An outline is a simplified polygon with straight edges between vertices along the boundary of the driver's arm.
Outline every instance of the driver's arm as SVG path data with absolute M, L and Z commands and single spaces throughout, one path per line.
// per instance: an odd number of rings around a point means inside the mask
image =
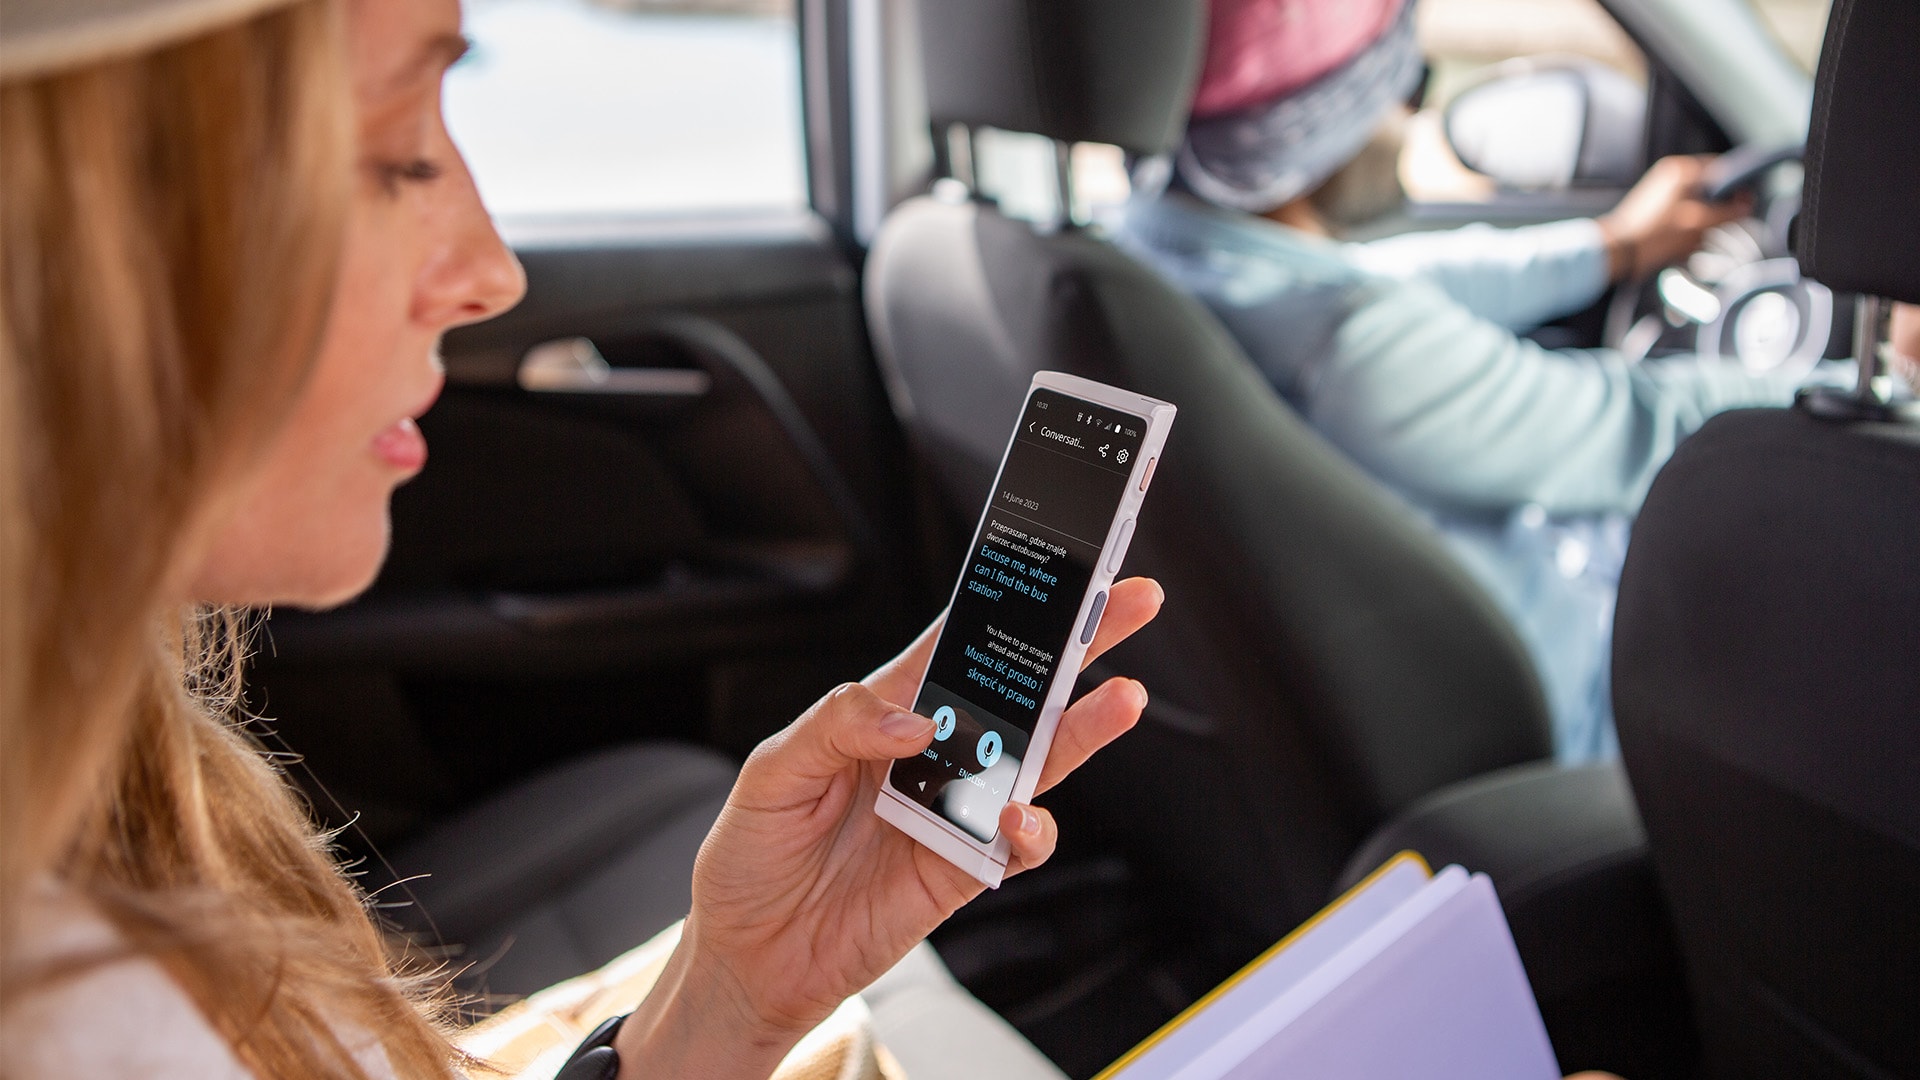
M 1474 315 L 1519 333 L 1596 303 L 1612 279 L 1607 235 L 1593 219 L 1577 219 L 1519 228 L 1497 228 L 1481 223 L 1450 230 L 1407 233 L 1376 241 L 1346 245 L 1351 262 L 1381 277 L 1430 282 Z
M 1453 230 L 1405 234 L 1374 242 L 1348 245 L 1349 258 L 1372 273 L 1392 278 L 1428 280 L 1473 314 L 1518 333 L 1594 304 L 1610 283 L 1638 278 L 1684 259 L 1698 248 L 1707 229 L 1750 213 L 1752 202 L 1744 198 L 1713 205 L 1694 196 L 1710 157 L 1661 158 L 1610 213 L 1597 217 L 1500 230 L 1480 223 Z
M 1476 316 L 1424 282 L 1378 282 L 1334 333 L 1329 357 L 1301 404 L 1314 426 L 1387 483 L 1422 501 L 1444 506 L 1507 509 L 1534 502 L 1555 513 L 1632 512 L 1678 441 L 1719 411 L 1746 406 L 1787 404 L 1797 381 L 1777 376 L 1750 376 L 1738 365 L 1677 358 L 1631 366 L 1611 350 L 1551 351 Z

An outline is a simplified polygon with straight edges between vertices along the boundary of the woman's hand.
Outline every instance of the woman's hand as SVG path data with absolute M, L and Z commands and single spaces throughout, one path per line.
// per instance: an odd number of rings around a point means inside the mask
M 1605 239 L 1613 281 L 1634 280 L 1681 261 L 1698 249 L 1707 228 L 1749 215 L 1753 206 L 1752 196 L 1744 193 L 1721 204 L 1708 203 L 1697 195 L 1711 156 L 1675 156 L 1659 159 L 1611 212 L 1597 219 Z
M 858 684 L 842 685 L 750 756 L 696 863 L 691 912 L 679 947 L 652 995 L 622 1028 L 618 1043 L 625 1076 L 765 1077 L 797 1040 L 847 998 L 865 988 L 982 888 L 981 884 L 878 818 L 872 809 L 891 761 L 918 753 L 932 742 L 933 723 L 907 711 L 938 636 L 938 622 L 900 656 Z M 1036 789 L 1046 791 L 1138 720 L 1147 698 L 1138 682 L 1115 678 L 1080 699 L 1064 713 Z M 1111 586 L 1108 605 L 1087 661 L 1139 630 L 1156 615 L 1164 595 L 1151 579 L 1130 579 Z M 1008 804 L 999 821 L 1010 845 L 1009 875 L 1037 866 L 1053 853 L 1057 832 L 1050 814 L 1033 806 Z

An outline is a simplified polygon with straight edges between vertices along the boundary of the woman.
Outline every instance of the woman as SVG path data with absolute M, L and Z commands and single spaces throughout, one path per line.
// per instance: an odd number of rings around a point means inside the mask
M 1707 230 L 1750 213 L 1750 200 L 1708 204 L 1696 193 L 1708 159 L 1672 156 L 1656 163 L 1614 209 L 1599 217 L 1521 227 L 1416 231 L 1365 243 L 1335 243 L 1338 228 L 1400 207 L 1397 173 L 1408 98 L 1424 78 L 1414 0 L 1211 0 L 1206 61 L 1170 181 L 1133 199 L 1119 230 L 1122 244 L 1213 311 L 1280 395 L 1335 446 L 1426 516 L 1509 617 L 1536 663 L 1550 708 L 1556 756 L 1570 764 L 1616 757 L 1609 686 L 1612 610 L 1631 517 L 1674 446 L 1713 415 L 1732 408 L 1790 403 L 1801 378 L 1688 356 L 1632 365 L 1614 350 L 1546 349 L 1523 335 L 1544 322 L 1591 307 L 1616 283 L 1632 283 L 1692 254 Z
M 275 770 L 231 721 L 237 663 L 232 610 L 275 603 L 324 608 L 353 596 L 372 580 L 386 551 L 388 496 L 426 461 L 415 422 L 439 391 L 438 336 L 511 307 L 525 288 L 519 267 L 496 235 L 439 115 L 439 79 L 462 48 L 457 0 L 0 0 L 0 624 L 0 1063 L 15 1076 L 451 1076 L 465 1064 L 449 1046 L 431 979 L 391 960 L 359 894 Z M 876 819 L 869 808 L 886 763 L 926 747 L 933 725 L 904 709 L 929 652 L 932 632 L 864 683 L 840 687 L 752 755 L 701 854 L 684 938 L 658 988 L 617 1033 L 622 1076 L 764 1076 L 805 1031 L 888 968 L 980 887 Z M 1046 789 L 1137 720 L 1146 697 L 1136 682 L 1112 680 L 1068 710 L 1040 786 Z M 1095 654 L 1146 623 L 1161 601 L 1157 585 L 1137 580 L 1115 586 Z M 1044 862 L 1056 839 L 1047 811 L 1014 804 L 1001 816 L 1019 868 Z

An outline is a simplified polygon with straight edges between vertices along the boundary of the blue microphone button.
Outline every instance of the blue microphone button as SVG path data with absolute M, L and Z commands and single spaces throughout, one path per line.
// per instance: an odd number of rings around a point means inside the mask
M 981 766 L 985 768 L 991 768 L 999 760 L 1002 750 L 1002 739 L 999 733 L 989 730 L 981 738 L 977 747 L 977 756 Z

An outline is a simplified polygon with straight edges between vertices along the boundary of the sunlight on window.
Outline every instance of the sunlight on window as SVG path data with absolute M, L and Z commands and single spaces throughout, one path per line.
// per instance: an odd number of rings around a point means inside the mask
M 1767 27 L 1789 56 L 1804 70 L 1811 73 L 1815 68 L 1823 41 L 1831 0 L 1749 0 Z
M 467 0 L 466 28 L 475 48 L 448 76 L 445 99 L 449 123 L 491 211 L 503 218 L 675 214 L 796 208 L 806 204 L 797 31 L 790 0 L 698 0 L 671 4 L 638 0 Z

